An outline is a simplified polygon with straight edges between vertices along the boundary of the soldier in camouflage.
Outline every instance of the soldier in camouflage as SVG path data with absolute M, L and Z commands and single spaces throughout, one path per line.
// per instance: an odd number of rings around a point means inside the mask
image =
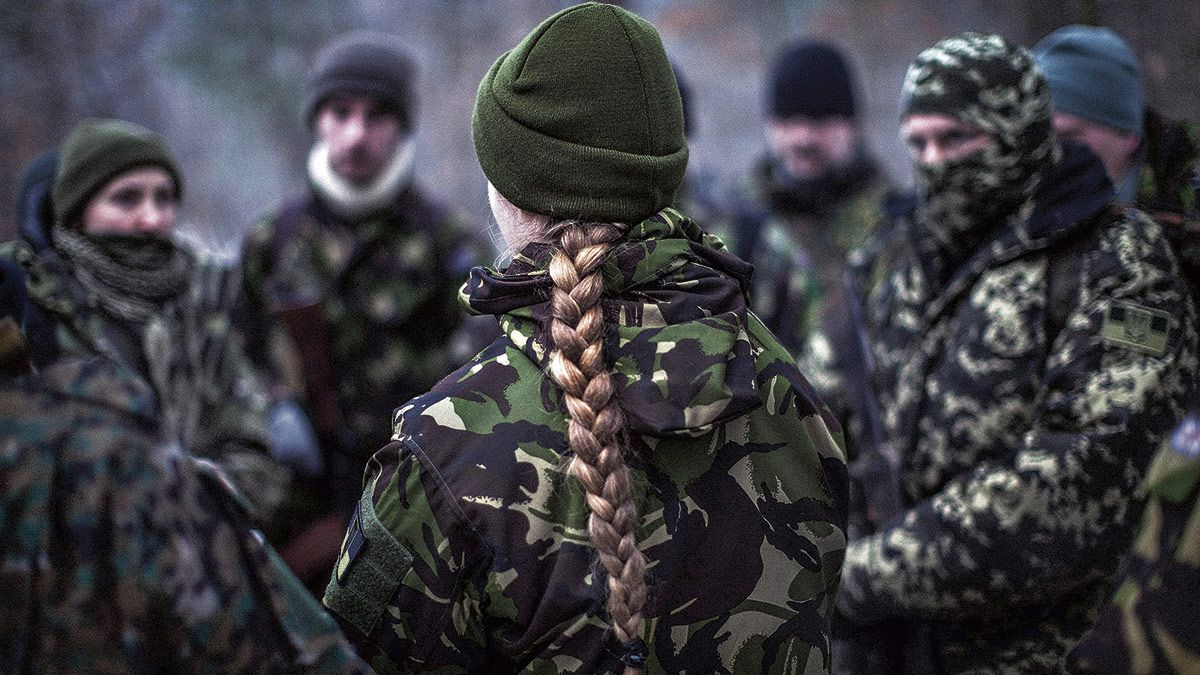
M 903 134 L 915 160 L 921 200 L 907 216 L 889 224 L 854 260 L 852 272 L 868 292 L 865 332 L 875 364 L 871 385 L 881 404 L 884 427 L 899 459 L 899 482 L 906 510 L 849 543 L 837 608 L 846 628 L 834 667 L 847 672 L 870 662 L 882 636 L 900 639 L 883 661 L 898 671 L 1043 672 L 1060 670 L 1067 653 L 1087 628 L 1131 534 L 1139 502 L 1134 492 L 1150 463 L 1151 451 L 1172 427 L 1195 384 L 1197 361 L 1196 317 L 1174 256 L 1159 226 L 1139 212 L 1115 205 L 1112 187 L 1099 160 L 1083 146 L 1054 139 L 1049 92 L 1029 53 L 994 35 L 968 33 L 942 41 L 917 57 L 905 77 Z M 820 386 L 836 388 L 839 380 L 817 359 Z
M 1190 120 L 1170 120 L 1144 104 L 1139 65 L 1130 47 L 1110 28 L 1075 25 L 1057 29 L 1034 47 L 1035 58 L 1045 73 L 1052 92 L 1055 128 L 1060 138 L 1072 138 L 1088 145 L 1103 161 L 1122 203 L 1134 204 L 1158 222 L 1174 246 L 1196 298 L 1200 296 L 1200 125 Z
M 309 596 L 253 528 L 241 502 L 215 464 L 180 453 L 177 444 L 160 439 L 154 392 L 111 361 L 67 359 L 44 369 L 39 376 L 0 383 L 0 496 L 0 591 L 7 605 L 0 621 L 0 671 L 11 673 L 112 673 L 145 672 L 229 673 L 272 672 L 351 673 L 368 671 L 319 604 Z
M 270 518 L 288 486 L 288 472 L 269 457 L 266 421 L 267 399 L 231 329 L 227 314 L 236 285 L 228 282 L 227 270 L 171 240 L 181 185 L 178 169 L 163 141 L 144 128 L 114 120 L 89 120 L 79 125 L 63 145 L 57 166 L 52 158 L 33 166 L 23 200 L 22 241 L 7 243 L 1 252 L 7 282 L 18 288 L 19 301 L 8 308 L 9 316 L 22 329 L 35 367 L 42 368 L 63 358 L 101 356 L 116 362 L 151 388 L 162 434 L 190 452 L 218 460 L 253 503 L 255 517 Z
M 1101 611 L 1099 623 L 1071 653 L 1068 669 L 1073 672 L 1182 673 L 1200 670 L 1200 613 L 1194 592 L 1200 585 L 1200 416 L 1194 408 L 1157 452 L 1142 488 L 1150 499 L 1142 516 L 1142 525 L 1119 578 L 1113 598 Z
M 476 268 L 465 291 L 471 309 L 497 316 L 505 335 L 427 393 L 396 409 L 393 442 L 375 455 L 366 471 L 365 488 L 324 601 L 379 672 L 826 672 L 830 665 L 828 624 L 843 550 L 847 481 L 839 429 L 777 340 L 746 308 L 749 267 L 669 205 L 688 158 L 677 89 L 659 37 L 643 19 L 612 5 L 588 2 L 553 15 L 497 61 L 480 84 L 472 125 L 475 144 L 500 232 L 519 251 L 504 270 Z
M 792 45 L 775 60 L 769 77 L 767 107 L 770 150 L 757 161 L 748 179 L 739 185 L 731 202 L 729 222 L 720 223 L 714 228 L 735 253 L 755 266 L 752 297 L 754 311 L 794 355 L 800 355 L 813 328 L 844 311 L 842 275 L 848 253 L 863 244 L 883 219 L 883 205 L 890 192 L 889 182 L 865 146 L 849 65 L 836 47 L 818 41 Z
M 342 530 L 360 490 L 360 471 L 369 456 L 365 449 L 381 447 L 388 439 L 386 420 L 396 404 L 426 390 L 453 368 L 450 344 L 465 315 L 456 300 L 471 266 L 482 262 L 483 250 L 449 211 L 426 195 L 413 178 L 415 106 L 413 65 L 394 37 L 360 32 L 341 37 L 320 53 L 307 84 L 305 115 L 316 137 L 307 165 L 309 190 L 259 222 L 245 242 L 242 265 L 244 300 L 238 319 L 252 358 L 276 388 L 275 397 L 298 400 L 314 425 L 322 453 L 309 483 L 312 508 L 294 514 L 295 534 L 332 510 L 333 532 Z M 302 547 L 314 553 L 301 561 L 284 552 L 304 578 L 323 583 L 337 551 L 315 552 L 313 541 Z

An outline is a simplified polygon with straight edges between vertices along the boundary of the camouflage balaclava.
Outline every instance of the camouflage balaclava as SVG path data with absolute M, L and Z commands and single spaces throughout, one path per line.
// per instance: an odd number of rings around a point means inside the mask
M 996 142 L 961 159 L 928 164 L 918 163 L 915 168 L 922 199 L 920 214 L 924 227 L 942 243 L 952 248 L 967 246 L 1028 204 L 1043 173 L 1057 161 L 1060 151 L 1053 134 L 1050 93 L 1044 78 L 1027 49 L 1011 45 L 998 35 L 968 32 L 943 40 L 921 53 L 908 69 L 904 84 L 904 117 L 916 114 L 943 114 L 978 127 L 992 136 Z

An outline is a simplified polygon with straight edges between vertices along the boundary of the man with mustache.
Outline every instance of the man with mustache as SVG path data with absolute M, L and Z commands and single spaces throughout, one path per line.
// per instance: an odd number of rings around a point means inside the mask
M 753 310 L 795 356 L 803 352 L 809 331 L 821 320 L 822 305 L 838 312 L 846 255 L 865 241 L 882 216 L 881 206 L 890 184 L 865 146 L 858 102 L 854 94 L 850 67 L 838 49 L 824 42 L 801 42 L 782 51 L 771 68 L 766 93 L 768 149 L 734 199 L 732 230 L 726 234 L 735 253 L 755 266 Z
M 319 54 L 307 82 L 303 112 L 315 137 L 307 164 L 308 191 L 261 221 L 246 241 L 243 262 L 244 307 L 240 318 L 250 354 L 278 386 L 279 395 L 296 398 L 315 427 L 320 455 L 297 457 L 297 464 L 307 471 L 312 493 L 297 519 L 295 547 L 283 546 L 284 556 L 306 582 L 323 585 L 337 550 L 337 538 L 359 492 L 360 476 L 372 449 L 385 445 L 392 406 L 428 388 L 452 368 L 449 344 L 464 315 L 456 300 L 458 289 L 481 254 L 456 217 L 417 186 L 414 158 L 416 111 L 414 64 L 393 36 L 358 31 L 335 40 Z

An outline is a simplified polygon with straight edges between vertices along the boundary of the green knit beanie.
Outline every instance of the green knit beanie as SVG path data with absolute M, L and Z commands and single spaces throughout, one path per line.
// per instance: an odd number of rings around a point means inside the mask
M 502 195 L 522 209 L 560 219 L 636 223 L 668 206 L 684 174 L 688 154 L 681 101 L 674 75 L 657 32 L 646 20 L 616 6 L 588 2 L 562 11 L 544 21 L 513 49 L 499 57 L 479 86 L 472 123 L 474 146 L 484 174 Z
M 79 124 L 62 145 L 59 164 L 52 195 L 56 225 L 61 227 L 72 223 L 84 208 L 90 198 L 116 176 L 130 169 L 146 166 L 157 166 L 166 170 L 173 180 L 177 196 L 182 196 L 182 184 L 178 168 L 164 141 L 151 131 L 133 123 L 109 119 L 88 119 Z

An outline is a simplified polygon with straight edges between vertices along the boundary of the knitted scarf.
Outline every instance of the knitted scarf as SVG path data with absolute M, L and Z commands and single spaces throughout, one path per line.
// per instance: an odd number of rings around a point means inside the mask
M 104 309 L 115 316 L 132 321 L 143 321 L 166 303 L 176 299 L 189 287 L 196 263 L 192 255 L 169 240 L 155 236 L 114 234 L 99 235 L 87 234 L 56 227 L 53 232 L 53 246 L 67 259 L 76 277 L 85 288 L 96 295 Z

